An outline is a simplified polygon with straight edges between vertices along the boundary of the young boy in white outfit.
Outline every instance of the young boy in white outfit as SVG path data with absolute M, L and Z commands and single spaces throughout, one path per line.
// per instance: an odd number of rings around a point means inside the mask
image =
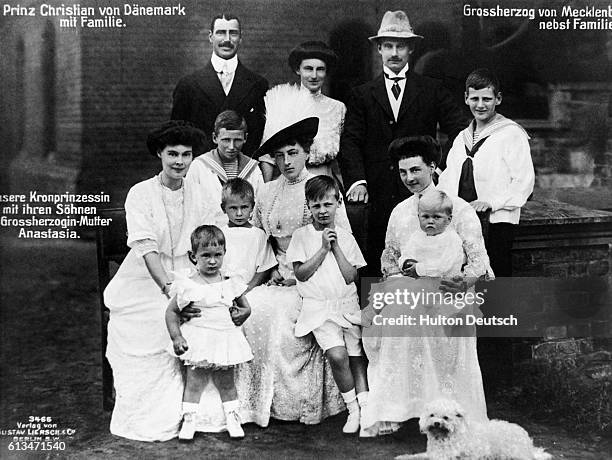
M 314 223 L 297 229 L 293 234 L 291 242 L 287 250 L 287 261 L 293 263 L 298 291 L 303 298 L 303 306 L 295 328 L 295 336 L 300 337 L 312 332 L 317 342 L 325 352 L 326 357 L 331 365 L 334 378 L 345 402 L 349 413 L 347 421 L 343 428 L 343 433 L 356 433 L 360 426 L 360 409 L 367 401 L 366 367 L 361 344 L 361 330 L 344 319 L 343 314 L 360 311 L 355 283 L 358 268 L 365 266 L 365 261 L 353 236 L 347 231 L 335 225 L 335 214 L 340 202 L 339 189 L 334 179 L 327 176 L 317 176 L 308 180 L 305 187 L 306 200 Z
M 515 229 L 519 221 L 521 208 L 533 191 L 535 177 L 529 144 L 529 136 L 520 125 L 496 112 L 502 101 L 502 97 L 499 80 L 490 70 L 481 68 L 474 71 L 466 78 L 465 102 L 475 119 L 455 139 L 446 161 L 447 167 L 440 175 L 438 188 L 462 198 L 472 205 L 483 221 L 483 233 L 492 268 L 496 277 L 512 276 L 511 252 Z M 489 224 L 485 223 L 487 213 Z

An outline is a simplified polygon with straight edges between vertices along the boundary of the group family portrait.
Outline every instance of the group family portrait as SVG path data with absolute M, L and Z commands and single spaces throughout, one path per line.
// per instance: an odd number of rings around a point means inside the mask
M 239 457 L 458 459 L 605 459 L 612 448 L 612 283 L 612 141 L 612 10 L 601 0 L 562 3 L 551 0 L 408 1 L 158 1 L 136 6 L 115 0 L 89 0 L 74 6 L 30 0 L 4 8 L 0 17 L 2 170 L 0 250 L 0 458 L 108 458 Z M 392 293 L 400 290 L 414 303 L 406 308 L 398 295 L 383 305 L 372 301 L 374 291 Z M 592 27 L 554 28 L 568 17 L 594 22 Z M 476 310 L 465 309 L 466 299 L 478 299 Z M 99 18 L 98 28 L 82 25 Z

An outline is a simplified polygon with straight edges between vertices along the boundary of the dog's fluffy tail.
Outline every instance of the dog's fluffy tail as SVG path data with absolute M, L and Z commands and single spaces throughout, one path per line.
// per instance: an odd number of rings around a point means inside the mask
M 550 460 L 553 458 L 551 454 L 547 453 L 543 448 L 537 448 L 537 446 L 534 450 L 534 457 L 533 455 L 534 460 Z

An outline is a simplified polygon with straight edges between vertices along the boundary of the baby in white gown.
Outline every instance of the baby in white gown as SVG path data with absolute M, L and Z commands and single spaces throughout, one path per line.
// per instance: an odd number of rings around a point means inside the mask
M 424 277 L 439 278 L 461 275 L 461 270 L 464 260 L 464 254 L 462 240 L 450 224 L 452 217 L 453 204 L 450 198 L 442 191 L 434 189 L 429 191 L 420 198 L 418 205 L 418 216 L 421 231 L 415 232 L 401 247 L 401 255 L 399 261 L 402 268 L 402 275 L 414 278 Z M 370 304 L 360 312 L 346 314 L 345 318 L 352 323 L 366 327 L 370 326 L 375 315 L 379 314 L 383 309 L 376 309 Z

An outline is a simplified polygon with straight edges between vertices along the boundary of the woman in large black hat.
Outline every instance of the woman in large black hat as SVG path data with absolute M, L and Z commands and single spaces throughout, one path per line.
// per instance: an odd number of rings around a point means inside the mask
M 184 179 L 194 155 L 204 145 L 205 135 L 188 122 L 176 120 L 164 123 L 147 137 L 147 146 L 151 155 L 160 162 L 161 170 L 159 174 L 133 186 L 128 193 L 125 204 L 128 233 L 127 245 L 132 248 L 104 292 L 105 305 L 110 309 L 106 355 L 113 370 L 116 398 L 110 426 L 111 433 L 130 439 L 145 441 L 164 441 L 177 436 L 180 421 L 183 383 L 180 365 L 166 350 L 169 340 L 164 318 L 174 271 L 193 267 L 188 257 L 191 230 L 202 224 L 214 222 L 214 212 L 209 201 L 203 198 L 198 188 L 189 186 Z
M 319 128 L 309 152 L 306 165 L 308 170 L 315 175 L 322 174 L 339 177 L 339 170 L 336 159 L 339 151 L 340 139 L 346 108 L 344 104 L 323 94 L 322 89 L 327 78 L 333 70 L 337 63 L 337 56 L 329 46 L 321 41 L 307 41 L 295 47 L 291 52 L 288 59 L 289 66 L 299 78 L 301 84 L 290 86 L 295 90 L 304 91 L 310 97 L 314 115 L 319 118 Z M 264 179 L 268 180 L 278 174 L 278 170 L 274 173 L 274 160 L 268 156 L 261 157 Z
M 254 351 L 255 359 L 241 368 L 238 373 L 237 387 L 242 399 L 242 423 L 254 422 L 262 426 L 268 426 L 270 417 L 314 424 L 345 409 L 322 350 L 310 335 L 298 338 L 294 336 L 295 325 L 301 308 L 301 299 L 297 291 L 292 265 L 286 261 L 286 250 L 296 229 L 312 222 L 312 217 L 306 205 L 305 194 L 305 182 L 313 176 L 305 167 L 320 125 L 317 117 L 313 117 L 310 92 L 298 91 L 298 97 L 287 99 L 287 94 L 281 86 L 269 91 L 265 99 L 267 116 L 261 153 L 269 154 L 282 174 L 277 179 L 264 184 L 257 193 L 253 222 L 265 231 L 272 241 L 278 263 L 269 285 L 255 288 L 248 295 L 252 310 L 251 316 L 244 326 L 244 331 Z M 336 215 L 337 224 L 350 230 L 344 207 L 340 207 Z

